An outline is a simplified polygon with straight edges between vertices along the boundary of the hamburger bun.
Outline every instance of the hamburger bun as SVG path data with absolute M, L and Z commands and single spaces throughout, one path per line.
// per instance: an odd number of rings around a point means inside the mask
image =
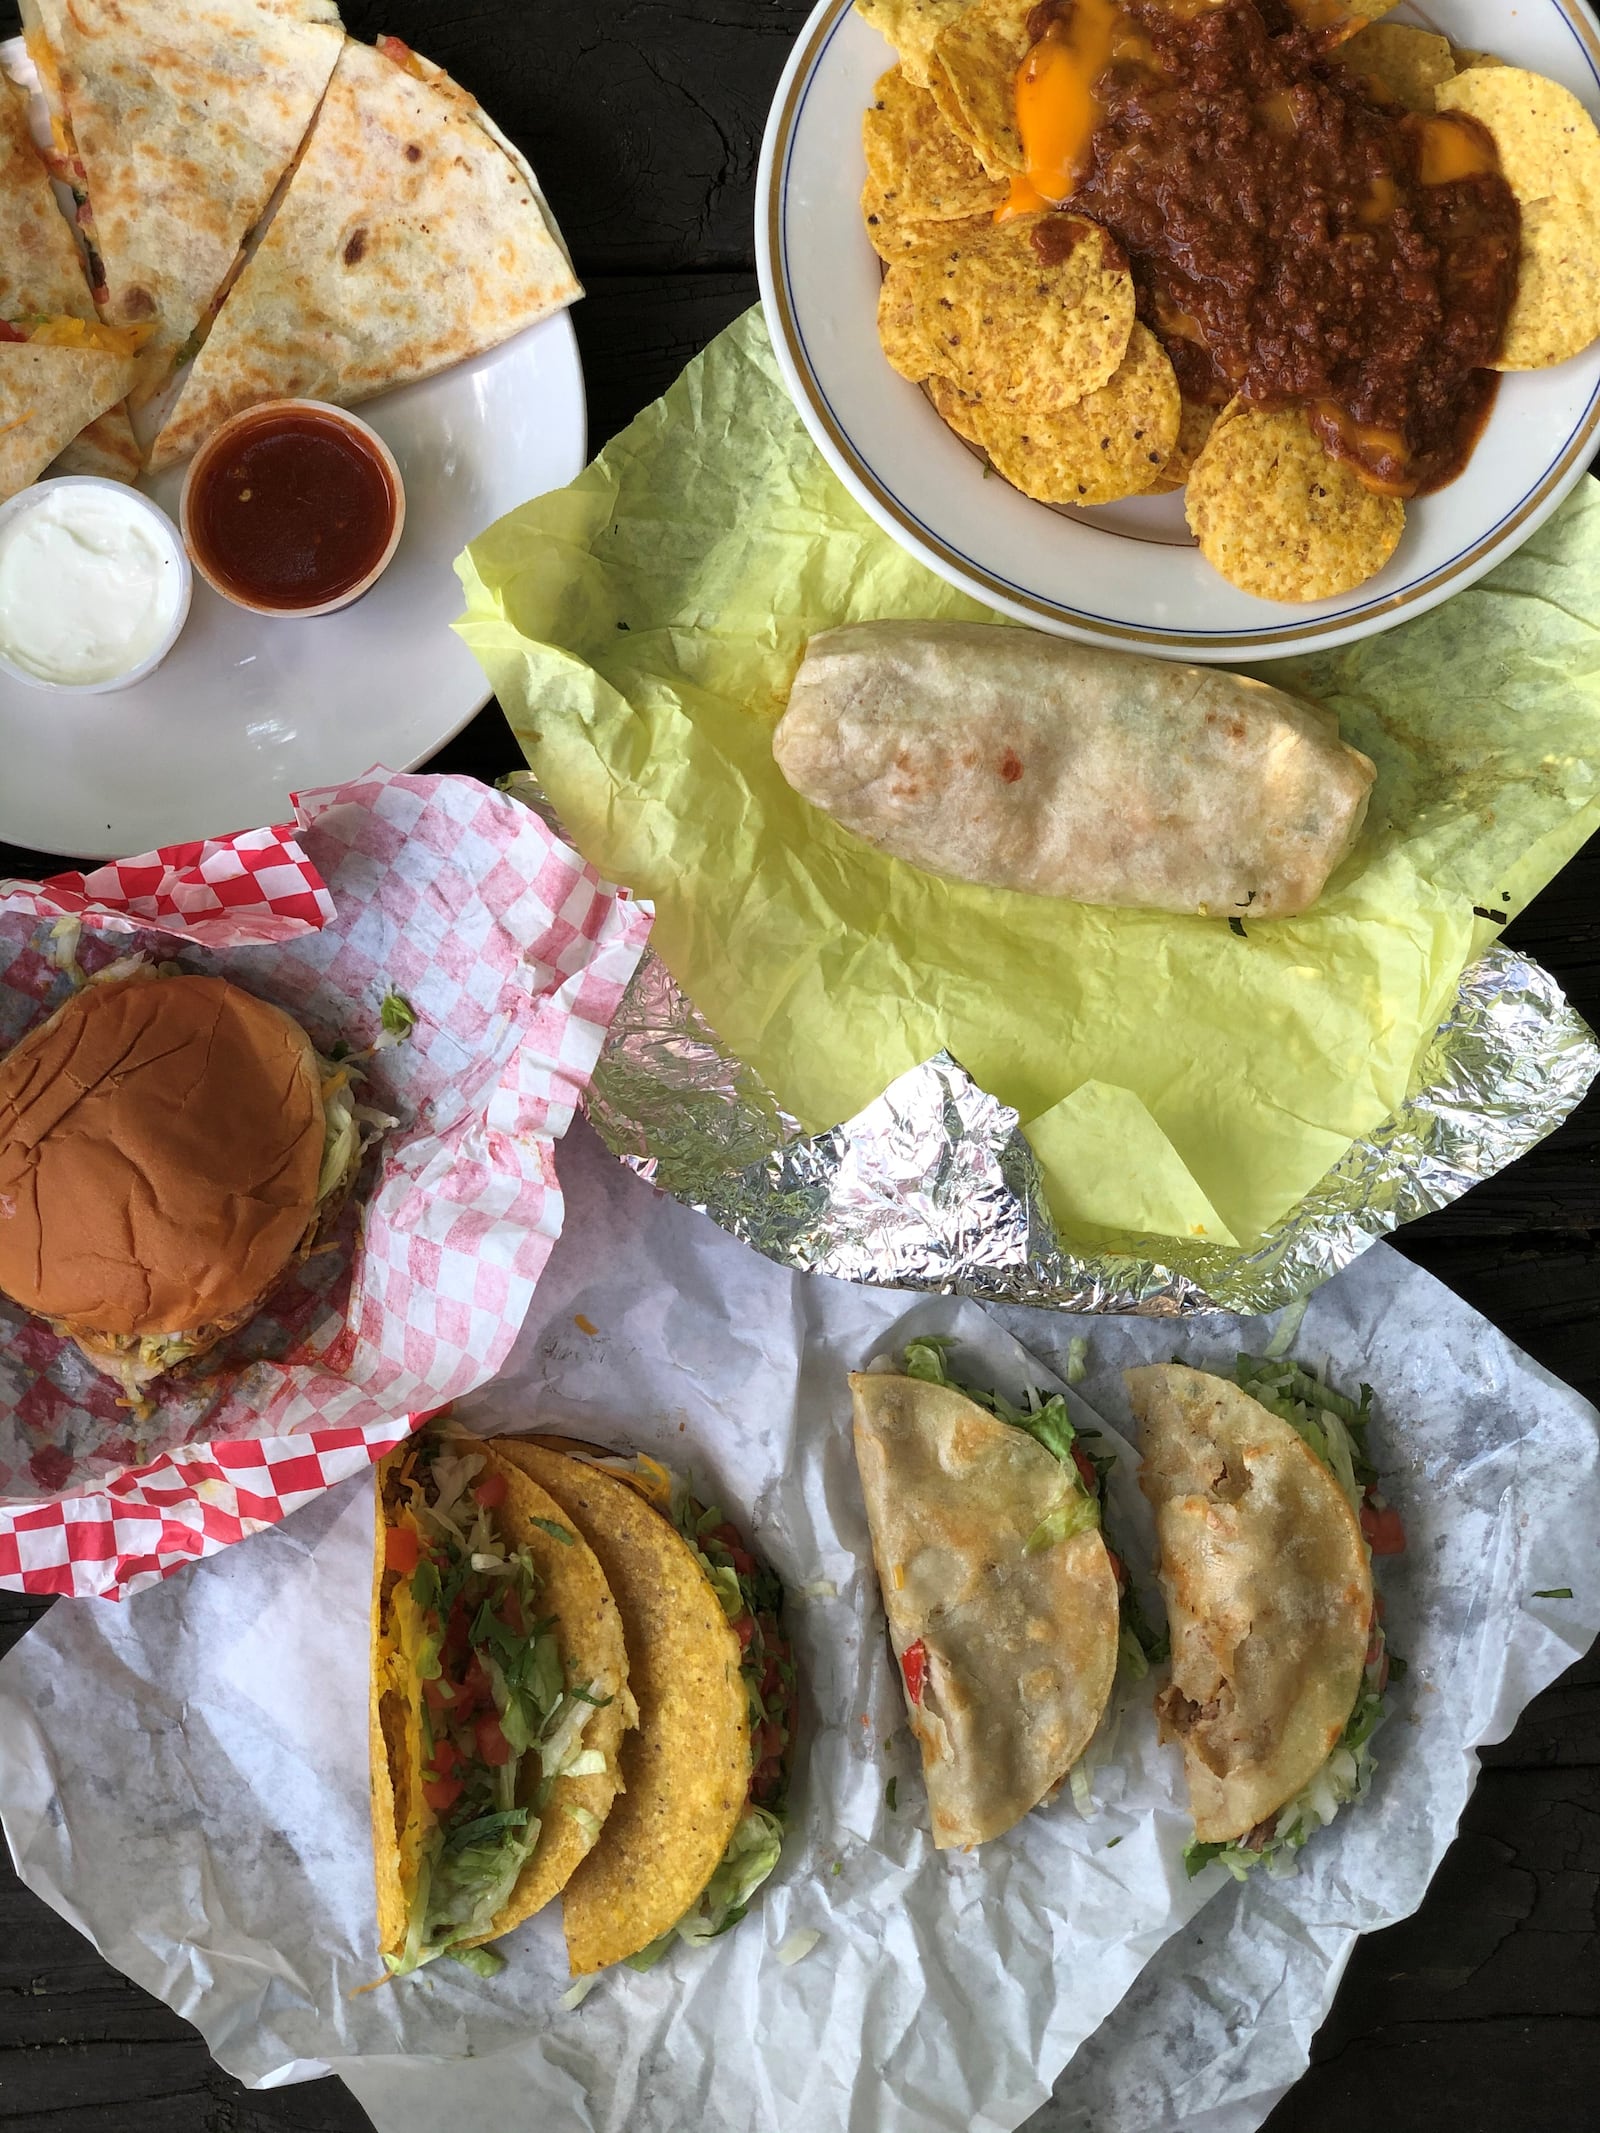
M 209 1343 L 249 1317 L 292 1263 L 314 1219 L 324 1140 L 320 1069 L 310 1038 L 289 1016 L 218 977 L 136 975 L 83 989 L 0 1060 L 0 1291 L 79 1341 L 93 1361 L 127 1379 L 126 1355 L 143 1337 L 206 1332 Z M 161 1374 L 156 1360 L 132 1372 L 137 1379 Z

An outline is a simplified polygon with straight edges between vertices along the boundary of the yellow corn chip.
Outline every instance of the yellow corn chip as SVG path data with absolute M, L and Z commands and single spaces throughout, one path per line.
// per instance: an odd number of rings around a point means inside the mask
M 1185 486 L 1195 461 L 1212 432 L 1218 417 L 1219 410 L 1184 398 L 1182 402 L 1178 437 L 1158 477 L 1151 485 L 1151 493 L 1169 493 Z
M 863 138 L 870 183 L 880 188 L 891 215 L 899 221 L 946 221 L 966 219 L 992 212 L 1005 199 L 1006 187 L 988 177 L 968 146 L 953 133 L 927 90 L 910 83 L 898 67 L 887 72 L 876 84 L 874 103 L 864 115 Z
M 1374 22 L 1337 47 L 1338 63 L 1411 111 L 1427 113 L 1435 110 L 1434 91 L 1439 84 L 1453 78 L 1456 64 L 1449 43 L 1444 37 L 1399 23 Z
M 1124 359 L 1108 383 L 1071 404 L 1045 411 L 1015 409 L 991 398 L 970 402 L 962 414 L 998 472 L 1025 494 L 1046 503 L 1093 506 L 1150 490 L 1165 465 L 1180 433 L 1181 401 L 1176 379 L 1164 350 L 1148 330 L 1135 322 Z
M 907 80 L 926 88 L 934 43 L 941 32 L 963 12 L 969 0 L 856 0 L 856 11 L 897 50 Z
M 975 0 L 938 35 L 929 72 L 929 87 L 955 131 L 969 139 L 989 176 L 1003 179 L 1024 170 L 1026 159 L 1016 117 L 1015 78 L 1032 44 L 1027 25 L 1038 0 Z

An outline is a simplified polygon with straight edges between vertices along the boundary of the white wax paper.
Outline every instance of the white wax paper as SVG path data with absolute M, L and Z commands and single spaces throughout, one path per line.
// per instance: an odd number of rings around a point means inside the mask
M 998 1322 L 964 1301 L 901 1298 L 781 1271 L 602 1158 L 586 1135 L 561 1154 L 570 1217 L 505 1374 L 458 1410 L 477 1428 L 553 1423 L 685 1464 L 752 1534 L 789 1583 L 804 1698 L 791 1834 L 779 1872 L 744 1925 L 707 1951 L 678 1951 L 649 1975 L 609 1974 L 572 2010 L 553 1910 L 504 1944 L 512 1966 L 489 1983 L 445 1965 L 358 1999 L 346 1995 L 375 1973 L 366 1760 L 370 1483 L 349 1483 L 286 1523 L 120 1608 L 60 1607 L 0 1666 L 0 1810 L 21 1874 L 130 1974 L 198 2024 L 221 2063 L 258 2085 L 339 2071 L 385 2133 L 536 2120 L 542 2129 L 1011 2129 L 1044 2102 L 1061 2069 L 1157 1957 L 1144 1982 L 1069 2073 L 1046 2124 L 1140 2132 L 1254 2091 L 1260 2114 L 1301 2063 L 1354 1933 L 1412 1909 L 1453 1830 L 1472 1775 L 1471 1741 L 1494 1735 L 1591 1637 L 1597 1610 L 1586 1539 L 1600 1506 L 1596 1416 L 1427 1277 L 1379 1247 L 1317 1296 L 1294 1348 L 1378 1389 L 1377 1456 L 1413 1535 L 1410 1555 L 1384 1569 L 1394 1647 L 1409 1659 L 1372 1798 L 1317 1839 L 1299 1879 L 1250 1888 L 1233 1927 L 1210 1911 L 1198 1951 L 1180 1929 L 1226 1882 L 1219 1868 L 1190 1884 L 1178 1856 L 1188 1833 L 1177 1755 L 1155 1744 L 1147 1683 L 1127 1700 L 1086 1820 L 1066 1794 L 972 1858 L 932 1853 L 920 1779 L 887 1655 L 850 1444 L 844 1372 L 923 1329 L 954 1332 L 961 1364 L 1014 1390 L 1036 1369 Z M 1115 1423 L 1126 1362 L 1175 1354 L 1214 1363 L 1267 1336 L 1262 1324 L 1069 1318 L 1003 1313 L 1046 1366 L 1081 1325 L 1091 1341 L 1084 1397 Z M 1124 1451 L 1109 1513 L 1137 1571 L 1148 1569 L 1148 1526 Z M 788 1936 L 810 1927 L 820 1940 L 792 1967 L 776 1959 Z M 1567 1584 L 1575 1602 L 1533 1602 L 1532 1587 Z

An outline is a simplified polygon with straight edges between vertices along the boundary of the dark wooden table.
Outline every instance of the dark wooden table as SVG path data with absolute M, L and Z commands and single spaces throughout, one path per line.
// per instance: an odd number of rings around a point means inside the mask
M 543 1 L 344 0 L 347 26 L 367 39 L 388 30 L 413 42 L 474 90 L 534 160 L 589 292 L 575 312 L 596 448 L 656 396 L 705 342 L 756 299 L 752 241 L 753 179 L 767 104 L 807 7 L 804 0 L 605 0 L 577 10 Z M 1600 1664 L 1595 1653 L 1531 1706 L 1509 1743 L 1490 1751 L 1455 1845 L 1417 1916 L 1359 1945 L 1306 2076 L 1270 2119 L 1271 2133 L 1576 2133 L 1600 2117 Z M 0 2124 L 39 2133 L 111 2128 L 117 2133 L 355 2133 L 369 2121 L 332 2079 L 268 2093 L 247 2092 L 214 2065 L 193 2029 L 104 1964 L 78 1935 L 15 1881 L 0 1867 Z M 1591 1101 L 1570 1124 L 1506 1174 L 1402 1234 L 1398 1243 L 1559 1375 L 1600 1398 L 1600 1103 Z M 1590 1021 L 1600 1020 L 1600 856 L 1591 848 L 1512 926 L 1509 938 L 1554 971 Z M 436 759 L 435 767 L 492 778 L 517 760 L 514 741 L 493 705 Z M 44 1609 L 0 1593 L 0 1651 Z M 0 846 L 0 874 L 52 872 L 61 859 Z M 15 27 L 12 0 L 0 0 L 0 36 Z

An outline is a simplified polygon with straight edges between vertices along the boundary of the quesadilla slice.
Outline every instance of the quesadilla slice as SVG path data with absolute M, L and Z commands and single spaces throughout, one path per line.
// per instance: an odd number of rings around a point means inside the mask
M 137 408 L 160 388 L 235 268 L 243 246 L 300 147 L 339 55 L 343 36 L 328 0 L 22 0 L 29 44 L 52 115 L 57 149 L 74 185 L 102 316 L 113 323 L 155 326 L 141 359 L 133 402 Z
M 0 319 L 23 321 L 43 317 L 73 317 L 89 322 L 96 318 L 83 259 L 32 137 L 25 95 L 0 77 Z M 131 483 L 139 471 L 140 455 L 126 411 L 119 406 L 102 415 L 66 447 L 53 469 L 64 474 L 88 473 Z
M 1144 1431 L 1141 1485 L 1154 1509 L 1172 1646 L 1172 1682 L 1156 1703 L 1165 1736 L 1181 1743 L 1197 1838 L 1188 1858 L 1191 1873 L 1218 1856 L 1238 1874 L 1273 1851 L 1292 1853 L 1370 1782 L 1368 1740 L 1378 1721 L 1389 1669 L 1363 1526 L 1371 1483 L 1362 1442 L 1366 1413 L 1291 1364 L 1241 1364 L 1272 1410 L 1238 1384 L 1179 1364 L 1139 1367 L 1125 1373 L 1133 1410 Z
M 880 1586 L 913 1733 L 921 1750 L 935 1847 L 971 1849 L 1008 1831 L 1063 1780 L 1089 1744 L 1111 1695 L 1119 1654 L 1119 1576 L 1100 1529 L 1098 1494 L 1079 1470 L 1063 1408 L 1059 1450 L 1048 1449 L 1027 1427 L 988 1411 L 949 1383 L 872 1371 L 851 1376 L 855 1446 Z
M 572 1973 L 579 1977 L 620 1961 L 645 1969 L 679 1940 L 696 1946 L 735 1924 L 778 1861 L 783 1837 L 795 1673 L 780 1619 L 782 1588 L 724 1520 L 652 1460 L 603 1463 L 537 1438 L 494 1439 L 495 1452 L 534 1478 L 561 1506 L 597 1553 L 622 1615 L 639 1717 L 621 1752 L 625 1787 L 597 1844 L 562 1893 L 564 1929 Z
M 269 398 L 303 396 L 350 406 L 399 384 L 425 378 L 494 346 L 582 294 L 521 162 L 508 153 L 473 101 L 445 76 L 425 77 L 389 53 L 347 41 L 301 159 L 262 241 L 229 293 L 152 450 L 153 469 L 184 459 L 228 416 Z
M 482 1944 L 510 1931 L 557 1895 L 594 1843 L 622 1786 L 619 1746 L 635 1715 L 621 1621 L 600 1565 L 561 1507 L 528 1477 L 470 1436 L 435 1428 L 405 1442 L 379 1462 L 370 1717 L 372 1809 L 380 1949 L 388 1974 L 399 1977 L 444 1954 L 488 1975 L 501 1966 Z
M 25 331 L 0 324 L 0 502 L 29 485 L 97 418 L 125 398 L 134 374 L 136 357 L 89 345 L 61 345 L 22 337 Z

